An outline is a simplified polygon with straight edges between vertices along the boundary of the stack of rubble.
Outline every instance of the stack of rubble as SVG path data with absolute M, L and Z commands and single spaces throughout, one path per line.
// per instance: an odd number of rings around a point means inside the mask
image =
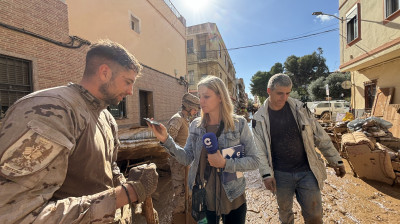
M 348 121 L 344 122 L 340 122 L 332 123 L 333 122 L 327 123 L 325 122 L 320 125 L 322 125 L 324 129 L 330 137 L 333 144 L 338 151 L 340 152 L 342 135 L 348 132 L 348 130 L 347 125 Z
M 393 136 L 391 132 L 388 129 L 392 127 L 391 123 L 380 118 L 374 117 L 369 117 L 365 119 L 357 119 L 350 122 L 347 125 L 351 133 L 343 135 L 341 143 L 342 156 L 349 160 L 349 162 L 354 172 L 357 176 L 392 184 L 396 181 L 394 180 L 400 181 L 400 158 L 399 154 L 400 146 L 400 139 Z
M 352 131 L 359 131 L 363 132 L 366 136 L 371 137 L 379 138 L 381 137 L 388 138 L 392 138 L 393 136 L 391 132 L 387 129 L 390 129 L 393 125 L 389 122 L 377 117 L 372 116 L 364 119 L 362 118 L 358 118 L 350 122 L 349 121 L 348 128 Z

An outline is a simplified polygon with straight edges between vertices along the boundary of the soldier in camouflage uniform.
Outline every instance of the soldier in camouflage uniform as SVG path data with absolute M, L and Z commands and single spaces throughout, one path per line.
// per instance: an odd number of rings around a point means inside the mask
M 179 112 L 172 116 L 167 125 L 167 130 L 169 134 L 175 141 L 178 144 L 183 148 L 186 143 L 186 141 L 189 134 L 189 123 L 197 113 L 200 106 L 199 102 L 199 98 L 189 93 L 185 93 L 182 99 L 182 108 Z M 173 184 L 174 189 L 173 206 L 173 218 L 180 214 L 185 212 L 185 174 L 186 166 L 182 165 L 176 161 L 176 159 L 172 157 L 169 158 L 169 163 L 171 170 L 171 176 Z
M 134 82 L 142 67 L 136 59 L 119 44 L 108 41 L 102 41 L 93 45 L 87 54 L 85 71 L 81 83 L 38 91 L 21 98 L 8 110 L 0 132 L 0 219 L 2 223 L 109 223 L 116 222 L 115 218 L 116 210 L 131 202 L 141 202 L 156 189 L 158 176 L 153 165 L 132 169 L 135 177 L 125 180 L 116 164 L 117 152 L 119 145 L 116 122 L 106 108 L 109 104 L 116 105 L 127 95 L 131 95 Z M 122 222 L 130 222 L 129 216 L 126 220 L 118 220 Z

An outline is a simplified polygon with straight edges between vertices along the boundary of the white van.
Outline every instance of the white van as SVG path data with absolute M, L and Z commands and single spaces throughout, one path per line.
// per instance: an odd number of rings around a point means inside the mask
M 332 116 L 332 114 L 343 113 L 349 112 L 350 107 L 350 103 L 344 100 L 334 100 L 330 101 L 320 101 L 313 104 L 310 108 L 310 110 L 316 117 L 320 117 L 326 115 L 330 113 Z

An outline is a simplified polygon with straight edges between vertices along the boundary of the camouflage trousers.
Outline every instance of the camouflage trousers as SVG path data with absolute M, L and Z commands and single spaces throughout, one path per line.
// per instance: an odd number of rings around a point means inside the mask
M 173 209 L 173 213 L 181 213 L 185 212 L 185 174 L 186 166 L 182 165 L 176 161 L 176 159 L 172 157 L 169 158 L 169 163 L 171 171 L 171 178 L 173 186 L 173 190 L 174 194 L 172 202 Z

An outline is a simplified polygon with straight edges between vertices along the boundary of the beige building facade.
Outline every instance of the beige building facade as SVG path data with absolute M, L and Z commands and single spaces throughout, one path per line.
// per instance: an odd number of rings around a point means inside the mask
M 152 117 L 162 122 L 166 122 L 181 107 L 181 97 L 187 90 L 187 85 L 179 77 L 185 77 L 186 71 L 186 22 L 169 0 L 121 0 L 117 1 L 95 0 L 65 0 L 68 6 L 69 24 L 70 33 L 84 38 L 92 42 L 101 39 L 108 39 L 118 42 L 128 49 L 144 66 L 143 75 L 135 84 L 133 96 L 128 96 L 124 102 L 118 107 L 112 109 L 120 127 L 125 128 L 146 125 L 143 119 L 145 117 Z
M 216 76 L 222 79 L 230 92 L 231 97 L 236 107 L 237 99 L 236 72 L 229 54 L 216 24 L 214 23 L 205 23 L 187 27 L 186 31 L 187 35 L 186 37 L 187 41 L 187 73 L 186 80 L 188 80 L 189 86 L 189 91 L 193 93 L 197 93 L 197 83 L 204 77 L 208 75 Z
M 81 38 L 75 37 L 69 35 L 68 21 L 68 8 L 64 1 L 56 0 L 50 0 L 46 1 L 38 0 L 27 1 L 21 0 L 2 0 L 0 3 L 0 123 L 6 112 L 11 105 L 20 98 L 32 92 L 43 89 L 62 85 L 66 85 L 70 82 L 78 83 L 81 80 L 84 68 L 85 57 L 89 43 Z
M 379 93 L 379 89 L 389 88 L 393 87 L 394 91 L 389 97 L 389 99 L 384 106 L 385 113 L 379 114 L 396 125 L 398 125 L 399 114 L 397 112 L 395 104 L 400 104 L 400 9 L 398 0 L 381 0 L 377 1 L 361 0 L 339 0 L 339 16 L 341 19 L 340 31 L 341 64 L 340 69 L 343 73 L 347 71 L 351 72 L 352 89 L 352 97 L 351 104 L 357 118 L 365 112 L 374 112 L 374 101 L 375 95 Z

